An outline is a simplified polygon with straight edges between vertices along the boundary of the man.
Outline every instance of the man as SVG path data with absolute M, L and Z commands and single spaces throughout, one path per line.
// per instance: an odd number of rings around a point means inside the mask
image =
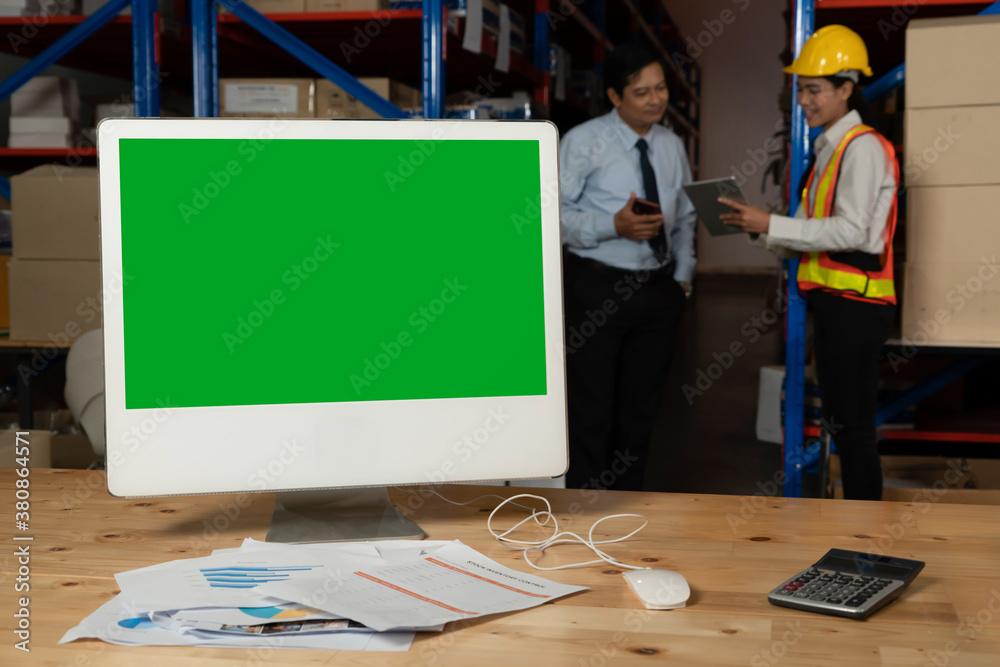
M 652 428 L 661 400 L 685 296 L 690 294 L 695 262 L 693 242 L 696 213 L 680 186 L 692 179 L 681 139 L 660 124 L 669 98 L 663 65 L 651 49 L 633 42 L 613 51 L 605 62 L 605 88 L 615 110 L 573 129 L 563 139 L 560 150 L 562 235 L 565 246 L 565 305 L 570 453 L 567 487 L 641 490 Z M 636 197 L 660 204 L 660 213 L 633 213 Z

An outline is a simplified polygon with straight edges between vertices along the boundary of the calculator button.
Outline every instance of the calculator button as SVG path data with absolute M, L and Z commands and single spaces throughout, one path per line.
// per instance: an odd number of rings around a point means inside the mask
M 777 595 L 789 596 L 793 594 L 792 590 L 783 589 L 783 590 L 778 591 Z
M 797 591 L 798 587 L 791 584 L 790 584 L 783 586 L 782 590 L 792 592 Z
M 857 597 L 850 599 L 846 602 L 846 606 L 855 607 L 860 606 L 866 601 L 860 598 Z
M 836 597 L 831 597 L 828 601 L 829 603 L 834 604 L 842 604 L 843 601 L 842 598 Z
M 797 592 L 792 595 L 796 598 L 801 598 L 799 599 L 808 598 L 809 594 L 802 592 Z
M 860 577 L 860 580 L 864 582 L 870 582 L 874 580 L 874 577 L 870 576 L 864 576 Z

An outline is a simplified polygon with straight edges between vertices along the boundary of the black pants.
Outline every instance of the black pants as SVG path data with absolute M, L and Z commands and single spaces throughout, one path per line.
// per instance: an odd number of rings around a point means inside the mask
M 815 355 L 823 418 L 840 455 L 844 493 L 846 499 L 880 500 L 882 493 L 882 473 L 877 444 L 875 420 L 877 407 L 878 367 L 883 344 L 887 338 L 895 315 L 895 306 L 868 303 L 814 290 L 809 293 L 809 302 L 814 314 Z
M 670 269 L 654 273 L 620 271 L 566 252 L 565 259 L 565 310 L 570 454 L 567 487 L 575 488 L 641 490 L 649 449 L 649 440 L 660 404 L 675 341 L 678 323 L 685 298 Z

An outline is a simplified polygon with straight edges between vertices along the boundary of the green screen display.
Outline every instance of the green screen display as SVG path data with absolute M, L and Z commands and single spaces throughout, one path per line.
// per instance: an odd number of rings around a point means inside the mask
M 532 395 L 546 394 L 540 212 L 539 144 L 535 141 L 120 139 L 120 152 L 126 408 L 217 406 Z

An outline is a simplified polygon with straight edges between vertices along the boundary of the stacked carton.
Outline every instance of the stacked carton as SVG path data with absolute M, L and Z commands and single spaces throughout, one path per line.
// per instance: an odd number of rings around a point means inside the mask
M 317 111 L 316 116 L 320 118 L 357 118 L 374 119 L 382 117 L 332 82 L 327 80 L 317 80 L 316 86 Z M 422 106 L 422 96 L 419 90 L 387 78 L 363 77 L 358 81 L 372 90 L 380 96 L 405 111 L 420 110 Z
M 220 102 L 220 117 L 270 117 L 315 118 L 315 81 L 311 79 L 245 79 L 223 78 L 219 80 Z
M 304 0 L 305 11 L 309 13 L 342 12 L 375 11 L 383 10 L 387 9 L 389 5 L 388 0 Z
M 69 168 L 61 165 L 42 165 L 12 178 L 13 255 L 9 265 L 10 335 L 13 340 L 44 340 L 66 344 L 86 331 L 100 327 L 102 295 L 100 276 L 98 181 L 97 169 L 92 167 Z M 121 289 L 121 285 L 106 285 L 105 289 Z
M 265 117 L 314 118 L 365 118 L 372 119 L 381 117 L 334 83 L 323 79 L 225 79 L 220 79 L 220 115 L 227 117 Z M 359 78 L 360 82 L 385 99 L 408 111 L 421 109 L 422 97 L 419 90 L 387 78 Z
M 175 19 L 175 5 L 174 0 L 157 0 L 157 11 L 161 19 Z M 102 7 L 110 1 L 108 0 L 81 0 L 80 5 L 80 13 L 83 15 L 91 15 L 95 13 Z M 127 5 L 120 13 L 120 15 L 131 15 L 132 11 L 131 5 Z
M 72 147 L 75 142 L 79 124 L 80 100 L 75 79 L 55 77 L 34 77 L 11 95 L 11 110 L 9 146 L 13 148 L 33 148 Z
M 244 0 L 247 4 L 263 14 L 298 13 L 357 12 L 386 10 L 389 5 L 388 0 Z M 229 13 L 228 10 L 220 8 L 220 13 Z
M 1000 216 L 997 212 L 1000 196 L 1000 78 L 995 70 L 1000 60 L 1000 15 L 911 20 L 907 32 L 907 72 L 904 177 L 908 192 L 906 230 L 907 238 L 902 336 L 920 343 L 992 344 L 1000 342 Z

